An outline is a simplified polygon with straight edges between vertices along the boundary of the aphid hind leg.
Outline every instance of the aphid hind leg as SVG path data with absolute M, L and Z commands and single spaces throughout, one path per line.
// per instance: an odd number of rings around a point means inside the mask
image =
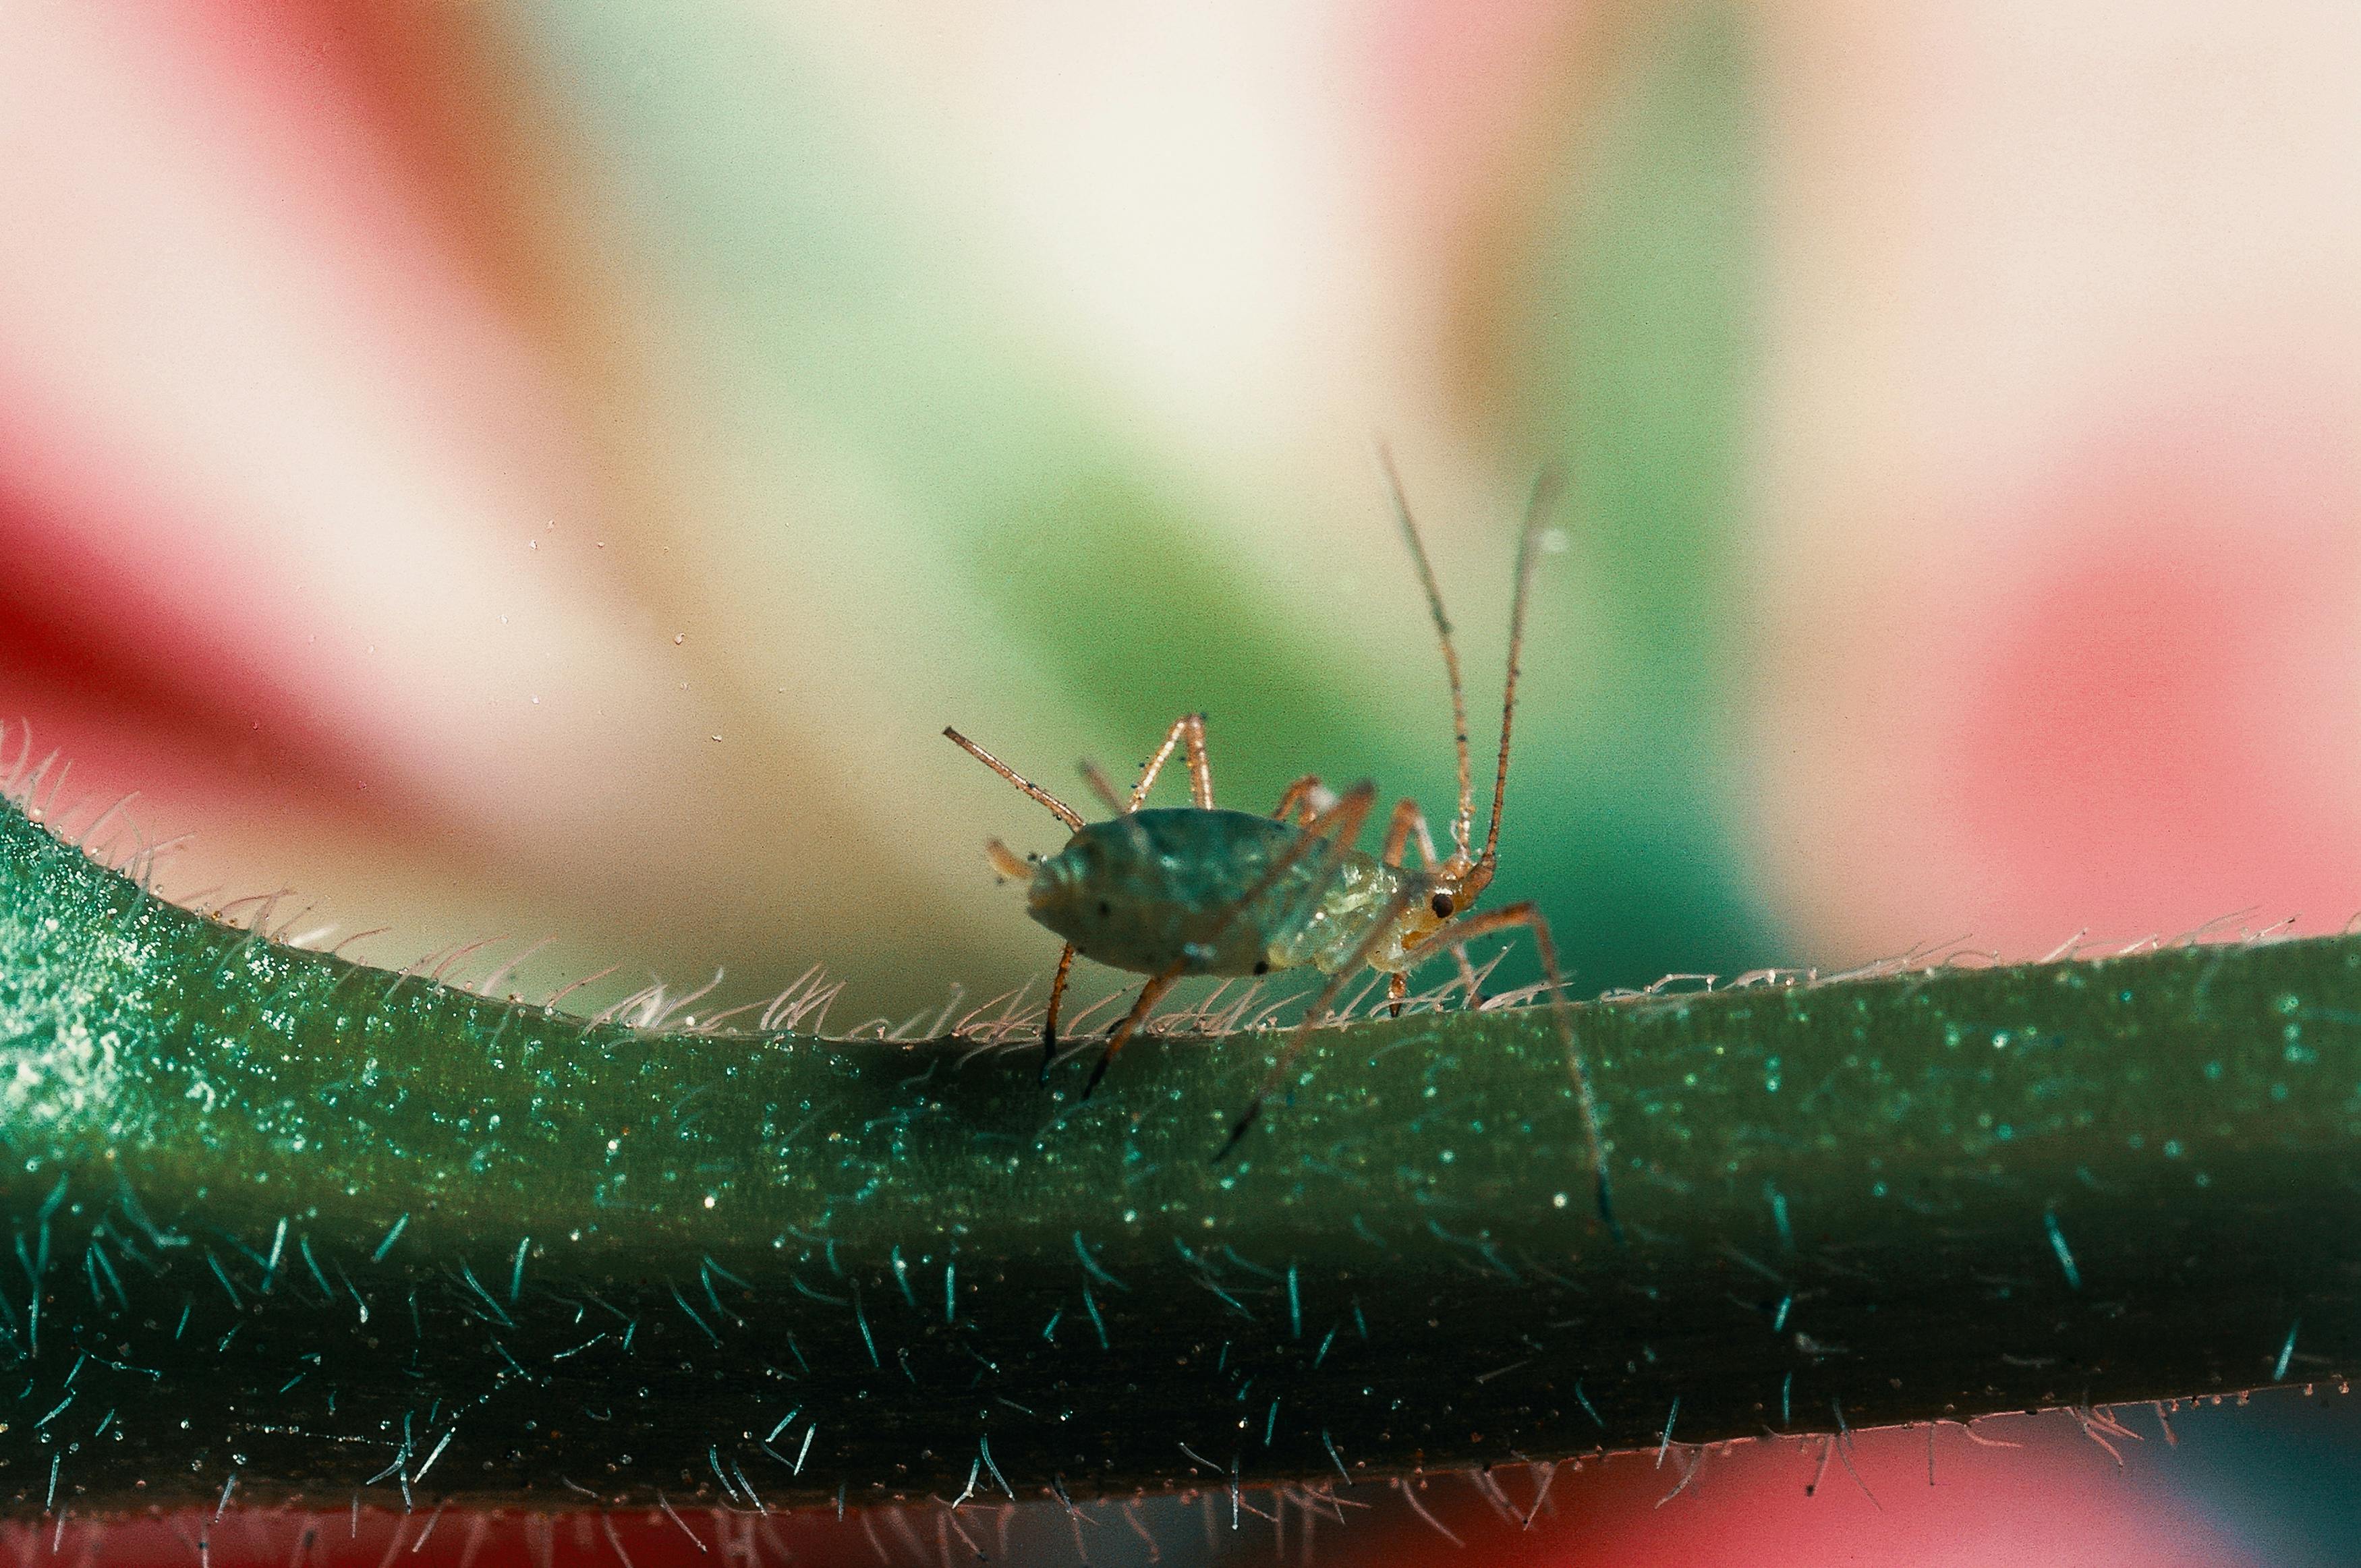
M 1460 944 L 1495 931 L 1521 927 L 1531 932 L 1550 992 L 1552 1017 L 1565 1047 L 1576 1097 L 1587 1152 L 1595 1174 L 1597 1210 L 1610 1235 L 1620 1244 L 1624 1236 L 1612 1210 L 1609 1176 L 1598 1118 L 1597 1105 L 1579 1045 L 1554 944 L 1547 921 L 1530 901 L 1521 901 L 1494 910 L 1468 916 L 1432 936 L 1404 955 L 1411 963 L 1439 951 L 1444 945 Z
M 1086 1101 L 1092 1096 L 1115 1056 L 1145 1020 L 1149 1011 L 1185 972 L 1186 966 L 1183 960 L 1171 965 L 1148 981 L 1130 1011 L 1112 1033 L 1084 1087 L 1082 1098 Z
M 1043 1034 L 1043 1052 L 1039 1072 L 1040 1080 L 1045 1083 L 1055 1059 L 1058 1042 L 1058 1027 L 1063 999 L 1076 954 L 1075 946 L 1070 942 L 1064 946 L 1055 974 L 1045 1015 Z
M 1202 713 L 1191 713 L 1175 721 L 1159 747 L 1146 764 L 1125 810 L 1137 812 L 1144 803 L 1151 786 L 1176 747 L 1184 747 L 1192 805 L 1203 810 L 1213 807 L 1213 787 Z

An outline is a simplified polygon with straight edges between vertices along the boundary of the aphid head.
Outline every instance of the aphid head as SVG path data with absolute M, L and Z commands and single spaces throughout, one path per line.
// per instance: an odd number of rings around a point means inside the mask
M 1468 897 L 1459 886 L 1458 878 L 1451 874 L 1452 863 L 1447 861 L 1430 880 L 1425 896 L 1405 905 L 1397 919 L 1392 939 L 1400 951 L 1406 952 L 1450 923 L 1466 907 Z
M 1471 911 L 1491 880 L 1493 867 L 1489 861 L 1474 859 L 1465 848 L 1457 848 L 1443 861 L 1428 869 L 1427 879 L 1432 890 L 1426 901 L 1428 912 L 1438 926 Z
M 1093 838 L 1080 834 L 1062 850 L 1052 855 L 1036 857 L 1028 869 L 1027 908 L 1034 919 L 1060 935 L 1089 929 L 1093 915 L 1104 896 L 1099 883 L 1104 850 Z

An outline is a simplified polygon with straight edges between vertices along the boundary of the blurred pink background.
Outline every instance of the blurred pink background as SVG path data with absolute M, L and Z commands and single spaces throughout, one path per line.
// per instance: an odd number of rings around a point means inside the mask
M 1446 799 L 1449 732 L 1434 653 L 1367 452 L 1376 431 L 1400 452 L 1465 637 L 1476 714 L 1494 702 L 1514 508 L 1539 463 L 1567 463 L 1573 497 L 1539 602 L 1503 889 L 1545 900 L 1587 988 L 1784 962 L 1832 968 L 1950 940 L 2013 959 L 2223 926 L 2337 930 L 2361 908 L 2361 13 L 2345 5 L 1453 5 L 1097 7 L 60 5 L 0 10 L 0 753 L 71 758 L 60 806 L 171 838 L 164 890 L 211 904 L 287 886 L 304 931 L 388 929 L 351 950 L 392 966 L 491 937 L 467 978 L 547 938 L 508 983 L 531 993 L 621 964 L 586 1001 L 722 969 L 742 1001 L 820 961 L 848 982 L 832 1026 L 1013 988 L 1054 954 L 981 862 L 987 833 L 1048 849 L 1044 822 L 937 737 L 950 721 L 1061 787 L 1077 755 L 1130 762 L 1184 706 L 1208 709 L 1224 796 L 1257 806 L 1305 768 Z M 2238 1530 L 2170 1534 L 2213 1504 L 2068 1474 L 2079 1433 L 1974 1456 L 1934 1535 L 1839 1497 L 1777 1524 L 1740 1466 L 1645 1514 L 1594 1505 L 1626 1561 L 1870 1561 L 2036 1510 L 2110 1562 L 2264 1562 Z M 1330 1562 L 1390 1539 L 1322 1538 Z

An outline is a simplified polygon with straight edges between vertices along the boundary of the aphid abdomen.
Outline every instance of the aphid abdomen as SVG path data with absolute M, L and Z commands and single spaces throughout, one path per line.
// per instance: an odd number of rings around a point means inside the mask
M 1323 885 L 1343 880 L 1324 869 L 1324 850 L 1301 855 L 1246 908 L 1230 913 L 1303 835 L 1300 828 L 1257 815 L 1217 809 L 1148 809 L 1089 825 L 1037 868 L 1027 901 L 1034 918 L 1096 961 L 1135 972 L 1156 974 L 1180 961 L 1190 973 L 1246 976 L 1319 959 L 1334 944 L 1335 918 L 1324 918 Z M 1348 861 L 1377 863 L 1356 853 Z

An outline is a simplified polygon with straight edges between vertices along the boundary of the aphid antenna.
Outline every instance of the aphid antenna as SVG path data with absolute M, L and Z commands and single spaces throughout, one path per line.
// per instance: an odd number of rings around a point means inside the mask
M 945 737 L 974 757 L 1021 792 L 1049 809 L 1073 831 L 1080 832 L 1086 825 L 1083 818 L 1070 806 L 1044 789 L 1027 780 L 996 757 L 948 725 L 943 731 Z
M 1457 767 L 1458 802 L 1452 830 L 1455 850 L 1451 869 L 1463 873 L 1468 863 L 1473 825 L 1473 789 L 1468 726 L 1461 665 L 1453 638 L 1453 630 L 1432 565 L 1409 504 L 1389 444 L 1380 438 L 1375 444 L 1376 455 L 1395 507 L 1397 519 L 1417 570 L 1438 636 L 1449 684 Z
M 1495 873 L 1510 762 L 1517 690 L 1531 588 L 1537 563 L 1541 524 L 1553 510 L 1563 488 L 1562 473 L 1553 464 L 1538 475 L 1529 500 L 1520 537 L 1494 792 L 1484 851 L 1468 872 L 1461 890 L 1460 904 L 1469 904 L 1488 886 Z

